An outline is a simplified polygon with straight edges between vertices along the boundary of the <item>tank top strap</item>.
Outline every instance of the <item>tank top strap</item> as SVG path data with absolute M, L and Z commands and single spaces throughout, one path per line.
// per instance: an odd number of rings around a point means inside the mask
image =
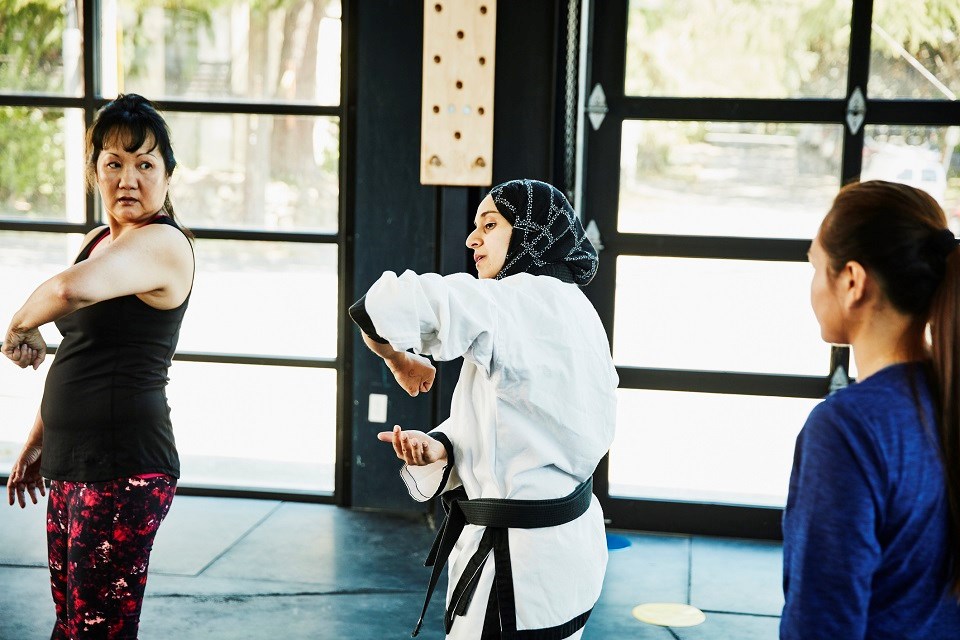
M 105 226 L 86 246 L 82 248 L 75 261 L 75 264 L 87 259 L 97 244 L 110 234 L 110 230 L 109 226 Z

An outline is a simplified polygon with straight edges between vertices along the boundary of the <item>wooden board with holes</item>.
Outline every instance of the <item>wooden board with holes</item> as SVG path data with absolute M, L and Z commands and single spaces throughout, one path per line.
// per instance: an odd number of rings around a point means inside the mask
M 494 60 L 496 37 L 496 0 L 424 0 L 423 80 L 421 130 L 421 159 L 420 182 L 426 185 L 486 186 L 492 182 Z

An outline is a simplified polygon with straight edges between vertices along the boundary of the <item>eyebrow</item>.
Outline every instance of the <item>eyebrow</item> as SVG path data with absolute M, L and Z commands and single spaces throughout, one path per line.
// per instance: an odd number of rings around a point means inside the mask
M 482 212 L 477 216 L 477 220 L 482 220 L 484 216 L 486 216 L 492 214 L 497 214 L 500 212 L 496 210 L 488 210 Z M 475 219 L 475 226 L 479 226 L 479 221 L 478 223 Z
M 146 155 L 149 156 L 159 158 L 159 156 L 154 154 L 155 148 L 146 152 L 142 152 L 135 155 L 138 157 Z M 119 157 L 120 154 L 110 150 L 106 149 L 102 149 L 100 153 L 105 154 L 113 155 Z

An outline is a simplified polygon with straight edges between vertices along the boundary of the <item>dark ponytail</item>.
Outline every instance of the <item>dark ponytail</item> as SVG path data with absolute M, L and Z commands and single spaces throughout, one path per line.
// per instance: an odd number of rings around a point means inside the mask
M 920 326 L 929 325 L 931 333 L 931 370 L 936 389 L 937 429 L 946 479 L 949 530 L 948 535 L 949 578 L 952 594 L 960 600 L 960 296 L 960 252 L 952 233 L 947 230 L 946 217 L 940 205 L 926 192 L 906 185 L 876 180 L 848 185 L 840 191 L 820 228 L 819 239 L 829 257 L 831 271 L 837 273 L 850 261 L 860 262 L 875 277 L 887 298 L 896 309 L 917 319 Z
M 931 306 L 930 323 L 932 342 L 932 365 L 938 385 L 940 410 L 939 430 L 947 482 L 948 506 L 951 526 L 949 539 L 953 544 L 951 563 L 952 594 L 960 600 L 960 316 L 958 289 L 960 285 L 960 252 L 955 247 L 947 257 L 943 281 L 935 295 Z

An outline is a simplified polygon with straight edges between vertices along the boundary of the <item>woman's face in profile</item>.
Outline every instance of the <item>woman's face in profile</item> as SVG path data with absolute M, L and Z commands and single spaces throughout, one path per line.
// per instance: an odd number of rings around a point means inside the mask
M 473 260 L 477 267 L 477 278 L 494 278 L 503 269 L 503 265 L 507 258 L 507 250 L 510 246 L 510 236 L 513 232 L 513 226 L 501 215 L 493 201 L 493 197 L 488 195 L 477 208 L 477 215 L 472 222 L 476 228 L 467 238 L 467 248 L 473 250 Z
M 821 336 L 824 341 L 833 344 L 844 344 L 848 342 L 843 321 L 842 305 L 838 296 L 836 277 L 831 273 L 828 256 L 820 242 L 819 235 L 812 242 L 808 255 L 809 261 L 814 270 L 810 294 L 811 305 L 821 330 Z
M 474 258 L 479 278 L 483 279 L 494 278 L 503 268 L 508 249 L 513 227 L 500 213 L 495 206 L 492 196 L 487 195 L 480 204 L 474 221 L 475 229 L 466 239 L 466 246 L 474 252 Z

